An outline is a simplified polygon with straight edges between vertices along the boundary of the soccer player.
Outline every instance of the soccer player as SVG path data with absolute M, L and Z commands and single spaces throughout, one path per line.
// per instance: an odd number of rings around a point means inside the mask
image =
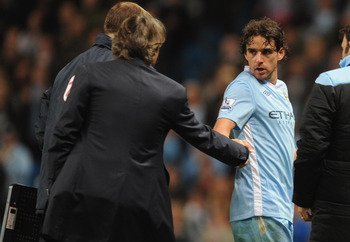
M 250 21 L 243 30 L 241 40 L 241 51 L 248 65 L 227 87 L 214 129 L 229 137 L 233 129 L 235 138 L 248 141 L 254 151 L 250 155 L 250 161 L 248 165 L 236 170 L 234 191 L 232 197 L 230 212 L 230 220 L 235 241 L 292 241 L 293 235 L 293 205 L 292 201 L 293 183 L 293 163 L 295 151 L 294 132 L 295 120 L 292 107 L 288 97 L 288 92 L 286 84 L 278 78 L 278 63 L 286 58 L 287 50 L 284 33 L 279 24 L 271 19 L 265 18 Z

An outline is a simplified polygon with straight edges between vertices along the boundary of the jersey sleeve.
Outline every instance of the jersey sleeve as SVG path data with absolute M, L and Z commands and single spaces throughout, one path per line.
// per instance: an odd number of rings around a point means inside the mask
M 242 80 L 238 80 L 236 79 L 228 86 L 225 92 L 222 104 L 220 108 L 218 118 L 226 118 L 231 120 L 235 122 L 237 126 L 236 127 L 237 129 L 241 129 L 251 116 L 253 112 L 255 107 L 253 97 L 249 85 L 246 81 Z

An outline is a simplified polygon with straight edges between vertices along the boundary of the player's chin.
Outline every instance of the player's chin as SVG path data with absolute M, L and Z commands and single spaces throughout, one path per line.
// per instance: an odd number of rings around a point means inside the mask
M 255 77 L 259 80 L 266 80 L 267 79 L 267 75 L 265 73 L 263 74 L 259 73 L 255 73 Z

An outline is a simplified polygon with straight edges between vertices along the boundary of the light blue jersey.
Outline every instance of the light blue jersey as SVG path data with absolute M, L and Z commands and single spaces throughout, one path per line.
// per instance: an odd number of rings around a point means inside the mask
M 226 118 L 234 121 L 237 125 L 234 131 L 235 138 L 247 140 L 253 149 L 253 153 L 250 154 L 248 166 L 236 170 L 235 184 L 234 191 L 232 196 L 230 214 L 230 221 L 236 221 L 246 219 L 255 216 L 264 216 L 288 219 L 292 223 L 294 206 L 292 202 L 293 184 L 293 164 L 295 147 L 294 132 L 295 121 L 292 106 L 289 100 L 287 87 L 283 81 L 277 80 L 276 86 L 266 81 L 258 81 L 250 71 L 248 65 L 243 72 L 239 74 L 235 80 L 229 84 L 225 92 L 222 106 L 221 106 L 218 118 Z

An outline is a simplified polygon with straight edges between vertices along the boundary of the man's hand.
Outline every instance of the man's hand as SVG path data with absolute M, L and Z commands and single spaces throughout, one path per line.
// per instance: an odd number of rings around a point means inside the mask
M 254 152 L 253 151 L 252 147 L 249 144 L 246 140 L 232 139 L 234 141 L 242 145 L 247 147 L 250 153 Z M 240 165 L 235 167 L 236 168 L 241 168 L 247 165 L 249 161 L 249 158 L 246 162 Z
M 300 214 L 301 218 L 302 219 L 306 222 L 307 221 L 311 221 L 312 219 L 312 213 L 310 208 L 304 208 L 297 206 L 296 205 L 298 213 Z

